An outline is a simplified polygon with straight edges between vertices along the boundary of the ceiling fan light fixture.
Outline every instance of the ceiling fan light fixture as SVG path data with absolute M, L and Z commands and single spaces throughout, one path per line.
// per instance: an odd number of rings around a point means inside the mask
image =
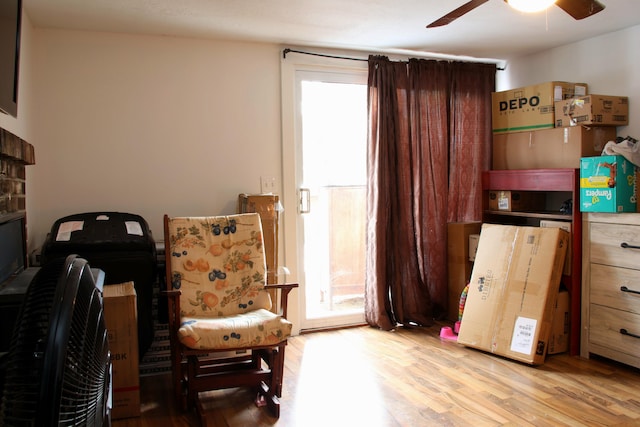
M 539 12 L 545 10 L 554 4 L 557 0 L 506 0 L 510 7 L 522 12 L 531 13 Z

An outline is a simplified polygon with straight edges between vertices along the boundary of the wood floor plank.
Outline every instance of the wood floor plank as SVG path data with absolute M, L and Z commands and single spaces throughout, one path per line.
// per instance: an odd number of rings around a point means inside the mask
M 429 328 L 412 328 L 386 332 L 367 327 L 312 333 L 291 338 L 287 348 L 280 419 L 271 418 L 265 409 L 256 406 L 249 390 L 236 389 L 207 393 L 201 397 L 207 412 L 207 425 L 215 427 L 265 426 L 272 427 L 348 427 L 364 425 L 371 427 L 470 426 L 479 427 L 510 426 L 527 427 L 640 426 L 640 370 L 602 359 L 589 360 L 564 354 L 549 356 L 544 365 L 534 367 L 465 347 L 439 338 L 439 326 Z M 113 427 L 197 426 L 200 422 L 194 412 L 183 413 L 176 407 L 171 389 L 171 376 L 165 374 L 141 378 L 142 417 L 113 421 Z
M 450 413 L 455 414 L 461 419 L 472 421 L 468 424 L 478 425 L 476 424 L 491 425 L 505 425 L 511 420 L 512 416 L 501 408 L 485 398 L 482 393 L 467 394 L 453 393 L 446 393 L 447 398 L 452 402 Z

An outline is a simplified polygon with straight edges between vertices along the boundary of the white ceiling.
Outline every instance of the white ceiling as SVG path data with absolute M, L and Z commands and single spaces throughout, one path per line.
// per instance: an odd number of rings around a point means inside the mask
M 640 24 L 640 0 L 600 0 L 606 7 L 604 11 L 578 22 L 555 5 L 545 12 L 529 15 L 514 11 L 501 0 L 491 0 L 448 25 L 427 30 L 426 25 L 461 5 L 468 0 L 164 0 L 23 0 L 24 8 L 33 26 L 69 29 L 207 38 L 218 38 L 279 43 L 284 45 L 352 49 L 370 52 L 394 52 L 411 51 L 479 58 L 506 59 L 543 50 Z

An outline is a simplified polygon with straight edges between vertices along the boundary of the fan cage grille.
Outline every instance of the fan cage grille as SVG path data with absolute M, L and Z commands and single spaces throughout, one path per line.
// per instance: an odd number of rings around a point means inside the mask
M 73 425 L 98 426 L 106 423 L 110 365 L 108 342 L 104 319 L 102 296 L 95 284 L 86 261 L 71 255 L 65 259 L 51 261 L 40 270 L 28 288 L 7 357 L 5 387 L 0 414 L 0 425 L 44 425 L 69 426 Z

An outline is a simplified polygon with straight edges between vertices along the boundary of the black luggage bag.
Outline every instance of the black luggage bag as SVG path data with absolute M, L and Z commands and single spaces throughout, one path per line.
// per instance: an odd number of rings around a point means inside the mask
M 153 286 L 157 278 L 157 263 L 155 242 L 146 220 L 139 215 L 119 212 L 90 212 L 71 215 L 56 220 L 42 247 L 41 260 L 42 265 L 56 258 L 76 254 L 87 260 L 91 267 L 103 270 L 105 274 L 105 285 L 115 284 L 133 281 L 137 297 L 139 356 L 141 360 L 153 341 L 154 330 L 152 308 Z

